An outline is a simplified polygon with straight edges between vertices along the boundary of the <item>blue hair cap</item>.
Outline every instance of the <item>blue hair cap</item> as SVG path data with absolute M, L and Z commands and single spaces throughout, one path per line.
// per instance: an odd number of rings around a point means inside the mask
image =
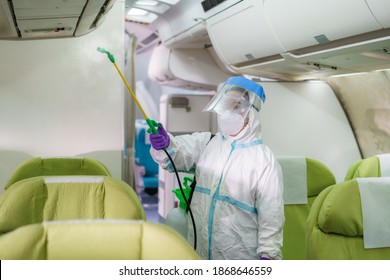
M 266 97 L 262 86 L 255 82 L 249 79 L 239 76 L 235 76 L 228 78 L 225 83 L 225 85 L 230 84 L 231 84 L 242 87 L 243 88 L 256 94 L 262 101 L 264 103 L 266 99 Z

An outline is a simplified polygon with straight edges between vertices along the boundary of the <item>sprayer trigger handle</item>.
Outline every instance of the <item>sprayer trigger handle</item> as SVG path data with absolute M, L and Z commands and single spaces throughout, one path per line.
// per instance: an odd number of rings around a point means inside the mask
M 159 127 L 159 124 L 155 121 L 151 119 L 147 118 L 146 121 L 149 127 L 147 131 L 148 133 L 157 134 L 158 134 L 157 127 Z

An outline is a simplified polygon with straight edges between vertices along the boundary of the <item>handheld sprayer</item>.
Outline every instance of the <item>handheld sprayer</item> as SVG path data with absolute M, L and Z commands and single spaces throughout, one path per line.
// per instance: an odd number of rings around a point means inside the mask
M 156 127 L 158 127 L 158 123 L 155 121 L 149 118 L 143 108 L 139 102 L 137 98 L 127 81 L 119 68 L 116 63 L 113 55 L 105 49 L 98 47 L 97 50 L 102 53 L 106 53 L 110 61 L 112 62 L 119 74 L 126 86 L 129 92 L 134 100 L 141 111 L 149 127 L 148 132 L 151 133 L 158 134 Z
M 100 53 L 105 53 L 116 69 L 126 86 L 133 99 L 136 103 L 138 107 L 141 111 L 149 127 L 148 133 L 158 134 L 157 126 L 159 128 L 159 124 L 155 121 L 149 118 L 142 107 L 133 91 L 116 63 L 113 55 L 108 51 L 103 48 L 99 47 L 97 49 Z M 194 218 L 190 206 L 190 204 L 187 198 L 188 194 L 185 193 L 181 184 L 179 175 L 177 170 L 171 157 L 165 148 L 164 151 L 170 160 L 174 169 L 177 180 L 179 185 L 179 189 L 182 196 L 180 196 L 187 206 L 187 209 L 190 214 L 191 220 L 193 225 L 194 233 L 194 249 L 196 250 L 197 243 L 196 230 Z
M 173 189 L 172 191 L 176 196 L 179 201 L 179 206 L 171 210 L 168 214 L 166 218 L 165 224 L 170 226 L 175 229 L 187 239 L 188 235 L 188 231 L 187 218 L 188 209 L 187 204 L 185 198 L 190 202 L 190 198 L 192 191 L 192 187 L 188 185 L 188 181 L 192 183 L 194 179 L 188 177 L 184 177 L 184 181 L 183 183 L 184 187 L 183 191 L 179 188 Z M 182 196 L 184 191 L 185 197 Z

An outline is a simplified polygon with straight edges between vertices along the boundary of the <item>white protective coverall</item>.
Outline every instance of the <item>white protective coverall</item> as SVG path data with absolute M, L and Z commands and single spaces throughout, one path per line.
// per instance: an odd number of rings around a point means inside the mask
M 203 259 L 258 259 L 264 255 L 274 259 L 282 259 L 281 249 L 283 238 L 284 212 L 283 195 L 283 183 L 281 169 L 272 152 L 263 142 L 261 136 L 260 113 L 251 107 L 249 114 L 249 124 L 238 135 L 226 137 L 219 132 L 210 141 L 211 133 L 207 132 L 196 133 L 174 137 L 170 134 L 170 144 L 167 150 L 173 160 L 177 170 L 184 171 L 196 170 L 196 186 L 190 206 L 194 216 L 197 235 L 197 252 Z M 151 154 L 155 161 L 163 168 L 170 171 L 174 170 L 164 151 L 151 148 Z M 188 214 L 189 235 L 188 240 L 192 244 L 194 236 L 192 223 Z

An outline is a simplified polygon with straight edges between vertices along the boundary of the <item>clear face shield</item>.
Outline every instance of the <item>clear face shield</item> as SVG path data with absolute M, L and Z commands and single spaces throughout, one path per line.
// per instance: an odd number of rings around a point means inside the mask
M 248 120 L 248 115 L 251 107 L 258 111 L 260 110 L 264 95 L 262 87 L 256 83 L 243 77 L 231 77 L 226 82 L 203 110 L 207 112 L 213 112 L 218 114 L 218 122 L 221 132 L 227 136 L 233 136 L 239 133 L 246 124 Z

